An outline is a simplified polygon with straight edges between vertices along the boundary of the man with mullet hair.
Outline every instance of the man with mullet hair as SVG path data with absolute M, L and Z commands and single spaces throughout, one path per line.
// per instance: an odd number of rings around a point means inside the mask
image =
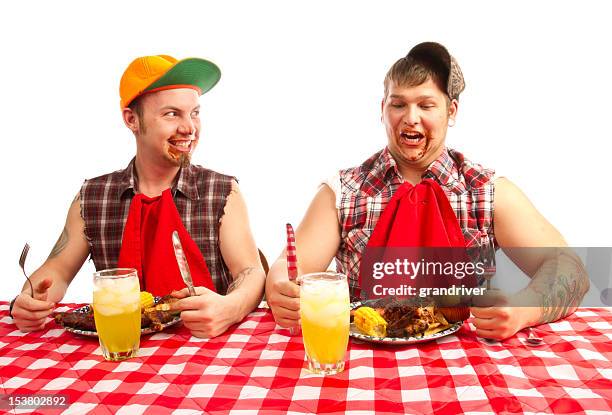
M 213 62 L 197 58 L 179 60 L 167 55 L 138 57 L 125 69 L 120 84 L 120 105 L 124 123 L 134 133 L 137 153 L 125 169 L 85 181 L 69 209 L 65 228 L 47 260 L 31 277 L 34 287 L 34 298 L 26 286 L 11 303 L 10 313 L 19 329 L 26 332 L 41 329 L 57 302 L 63 298 L 68 286 L 88 256 L 92 258 L 97 270 L 121 267 L 137 268 L 142 289 L 160 297 L 171 293 L 179 299 L 173 307 L 180 312 L 184 324 L 197 337 L 215 337 L 226 331 L 231 325 L 240 321 L 257 306 L 262 296 L 265 275 L 250 229 L 245 202 L 234 178 L 190 163 L 191 157 L 198 143 L 201 128 L 199 97 L 214 87 L 220 78 L 220 70 Z M 180 275 L 171 240 L 173 231 L 177 231 L 192 273 L 196 294 L 190 297 Z
M 504 339 L 527 327 L 556 320 L 574 311 L 589 288 L 589 282 L 580 259 L 562 250 L 513 250 L 514 247 L 567 247 L 564 238 L 535 208 L 521 191 L 508 179 L 495 176 L 494 171 L 471 162 L 460 152 L 446 147 L 447 128 L 455 124 L 459 106 L 459 96 L 466 84 L 457 62 L 441 44 L 426 41 L 416 46 L 390 68 L 384 80 L 384 93 L 381 104 L 382 119 L 387 135 L 387 146 L 356 167 L 342 170 L 321 185 L 296 232 L 296 247 L 298 254 L 298 274 L 325 271 L 335 256 L 337 271 L 347 275 L 353 300 L 363 299 L 363 288 L 372 276 L 371 268 L 360 274 L 365 248 L 388 247 L 445 247 L 484 251 L 501 247 L 516 264 L 531 277 L 531 283 L 520 293 L 522 306 L 514 309 L 499 303 L 489 307 L 472 307 L 473 323 L 479 336 L 494 339 Z M 299 325 L 299 287 L 288 279 L 284 252 L 270 269 L 266 282 L 266 297 L 277 323 L 286 328 Z

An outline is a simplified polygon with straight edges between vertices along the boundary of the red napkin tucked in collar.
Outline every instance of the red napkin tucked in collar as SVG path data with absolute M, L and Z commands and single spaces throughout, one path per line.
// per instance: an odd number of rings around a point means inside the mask
M 388 248 L 444 248 L 439 250 L 423 249 L 429 260 L 436 257 L 456 261 L 469 261 L 464 249 L 443 249 L 447 248 L 465 248 L 466 244 L 458 221 L 445 193 L 433 179 L 425 179 L 415 186 L 406 182 L 400 186 L 381 215 L 367 245 L 360 272 L 360 286 L 364 288 L 379 284 L 396 286 L 400 283 L 390 278 L 373 281 L 371 265 L 377 261 L 395 261 L 402 251 Z M 464 277 L 461 281 L 452 275 L 450 278 L 417 278 L 412 281 L 405 278 L 401 281 L 416 287 L 447 287 L 452 284 L 470 286 L 476 286 L 476 277 Z M 413 261 L 419 260 L 418 249 L 408 249 Z
M 203 286 L 215 292 L 214 285 L 202 253 L 185 228 L 172 198 L 171 189 L 166 189 L 161 196 L 151 198 L 139 193 L 133 198 L 124 230 L 122 245 L 119 257 L 118 267 L 126 267 L 138 269 L 141 288 L 157 296 L 167 295 L 173 291 L 185 288 L 174 253 L 171 236 L 173 231 L 177 229 L 191 272 L 194 286 Z
M 433 179 L 425 179 L 415 186 L 407 182 L 403 183 L 398 189 L 381 215 L 367 246 L 380 247 L 465 247 L 464 237 L 454 212 L 445 193 Z

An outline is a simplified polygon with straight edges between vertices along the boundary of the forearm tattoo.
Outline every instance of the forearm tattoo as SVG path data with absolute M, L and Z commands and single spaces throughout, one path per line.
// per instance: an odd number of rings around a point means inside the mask
M 233 281 L 228 287 L 227 291 L 228 295 L 231 292 L 235 290 L 241 285 L 245 278 L 255 270 L 255 267 L 249 267 L 244 269 L 237 274 L 233 280 Z
M 560 253 L 557 258 L 553 258 L 545 261 L 534 276 L 530 285 L 533 290 L 538 294 L 541 301 L 542 314 L 538 323 L 541 324 L 555 321 L 568 315 L 574 311 L 580 304 L 590 285 L 588 276 L 580 259 L 572 255 Z

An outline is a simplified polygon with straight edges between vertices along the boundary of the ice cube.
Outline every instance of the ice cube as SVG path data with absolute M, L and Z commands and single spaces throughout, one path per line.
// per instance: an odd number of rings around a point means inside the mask
M 131 290 L 133 291 L 126 293 L 122 293 L 116 297 L 117 299 L 116 301 L 118 305 L 125 306 L 136 304 L 139 304 L 140 300 L 140 297 L 139 292 Z
M 96 278 L 98 279 L 94 279 L 94 286 L 98 289 L 107 289 L 113 287 L 114 283 L 113 280 L 104 278 Z
M 132 277 L 128 278 L 120 278 L 115 280 L 115 289 L 119 292 L 125 292 L 136 289 L 138 282 L 138 280 Z
M 101 289 L 103 290 L 94 291 L 94 303 L 97 304 L 112 304 L 116 302 L 116 298 L 115 294 L 111 291 L 107 289 Z
M 347 303 L 337 301 L 335 302 L 329 303 L 320 309 L 319 313 L 323 320 L 334 319 L 341 317 L 345 314 L 349 314 L 349 307 Z

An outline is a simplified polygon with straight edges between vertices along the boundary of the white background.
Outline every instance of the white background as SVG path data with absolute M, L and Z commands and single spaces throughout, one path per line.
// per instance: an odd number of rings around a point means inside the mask
M 611 129 L 609 110 L 612 97 L 610 43 L 612 32 L 606 2 L 512 1 L 496 7 L 488 2 L 360 2 L 354 1 L 260 2 L 140 2 L 124 1 L 117 5 L 93 6 L 88 2 L 10 2 L 4 5 L 0 19 L 0 56 L 2 159 L 0 174 L 4 184 L 0 215 L 2 223 L 0 254 L 0 300 L 10 300 L 20 289 L 24 281 L 16 261 L 26 240 L 33 246 L 27 265 L 29 273 L 42 263 L 61 232 L 68 206 L 84 179 L 125 167 L 135 152 L 134 138 L 120 121 L 118 85 L 122 72 L 134 57 L 150 54 L 169 54 L 179 58 L 194 56 L 211 59 L 222 68 L 222 81 L 202 99 L 203 132 L 194 162 L 238 177 L 250 211 L 253 232 L 260 247 L 272 262 L 284 244 L 284 224 L 289 221 L 297 226 L 320 181 L 338 169 L 356 165 L 384 146 L 387 140 L 380 119 L 381 84 L 388 67 L 420 41 L 433 40 L 445 44 L 461 65 L 468 86 L 461 98 L 457 125 L 449 130 L 448 143 L 475 161 L 494 168 L 518 184 L 546 217 L 558 227 L 572 246 L 612 246 L 610 201 Z M 90 301 L 92 262 L 88 262 L 72 283 L 65 301 Z

